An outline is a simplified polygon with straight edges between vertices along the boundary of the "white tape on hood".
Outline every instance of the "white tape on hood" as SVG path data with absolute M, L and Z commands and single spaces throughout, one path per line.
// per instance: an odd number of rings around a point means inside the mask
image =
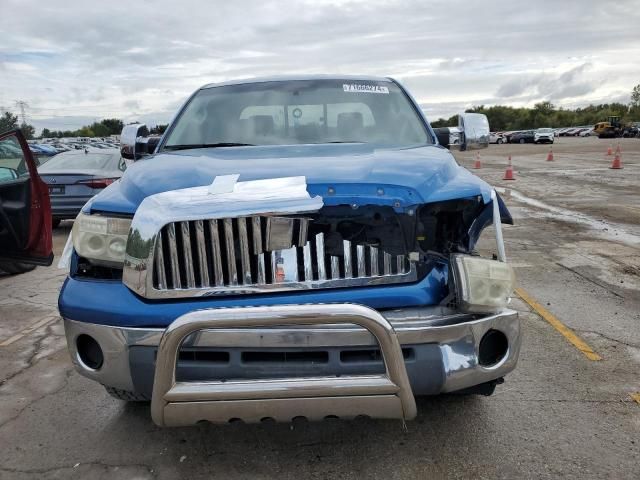
M 231 175 L 226 175 L 216 176 L 211 184 L 208 189 L 208 193 L 212 195 L 227 193 L 232 193 L 240 175 L 238 174 L 233 174 Z

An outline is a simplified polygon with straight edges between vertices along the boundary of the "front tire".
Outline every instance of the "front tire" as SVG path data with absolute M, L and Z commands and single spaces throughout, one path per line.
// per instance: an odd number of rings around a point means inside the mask
M 496 143 L 498 144 L 502 144 L 503 143 L 502 139 L 498 139 Z
M 24 273 L 35 269 L 36 266 L 34 265 L 18 262 L 0 262 L 0 271 L 11 275 Z

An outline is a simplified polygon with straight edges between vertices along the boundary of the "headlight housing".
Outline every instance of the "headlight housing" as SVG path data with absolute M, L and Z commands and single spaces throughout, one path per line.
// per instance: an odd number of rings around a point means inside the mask
M 129 229 L 131 224 L 131 219 L 110 217 L 98 215 L 88 215 L 81 212 L 75 220 L 72 233 L 74 247 L 78 255 L 86 259 L 93 264 L 119 268 L 123 266 Z
M 451 266 L 454 276 L 457 302 L 460 309 L 466 312 L 494 312 L 506 307 L 515 287 L 515 276 L 513 270 L 507 263 L 463 254 L 453 254 L 451 260 Z

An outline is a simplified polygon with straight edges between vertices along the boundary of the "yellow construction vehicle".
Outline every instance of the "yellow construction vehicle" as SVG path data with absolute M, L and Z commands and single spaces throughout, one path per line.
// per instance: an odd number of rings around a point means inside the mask
M 633 125 L 629 124 L 628 125 L 622 124 L 619 116 L 609 116 L 607 120 L 608 121 L 600 122 L 594 125 L 594 133 L 600 138 L 614 138 L 626 136 L 629 136 L 630 130 L 633 129 Z

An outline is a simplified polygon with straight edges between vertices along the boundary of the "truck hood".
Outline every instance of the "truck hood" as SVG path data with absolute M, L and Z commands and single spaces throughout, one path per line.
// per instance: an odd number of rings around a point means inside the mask
M 84 210 L 133 214 L 142 200 L 147 196 L 166 191 L 210 184 L 217 175 L 240 174 L 240 181 L 296 176 L 306 176 L 309 194 L 322 196 L 325 204 L 386 204 L 400 210 L 419 204 L 482 195 L 485 202 L 489 202 L 491 187 L 466 169 L 458 165 L 448 150 L 436 145 L 404 149 L 383 149 L 364 144 L 269 146 L 198 149 L 172 152 L 163 152 L 138 161 L 127 170 L 119 182 L 114 183 L 89 202 Z

